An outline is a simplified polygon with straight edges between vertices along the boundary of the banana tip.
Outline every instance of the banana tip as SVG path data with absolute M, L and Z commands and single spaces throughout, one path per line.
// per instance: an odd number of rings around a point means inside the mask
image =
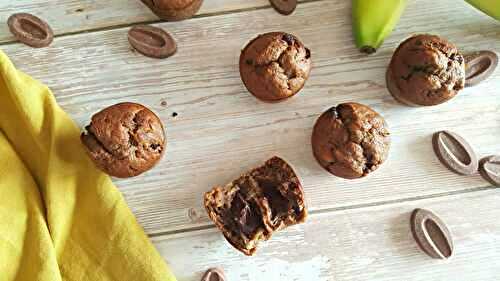
M 376 49 L 374 47 L 370 46 L 364 46 L 360 48 L 360 52 L 368 54 L 371 54 L 376 52 Z

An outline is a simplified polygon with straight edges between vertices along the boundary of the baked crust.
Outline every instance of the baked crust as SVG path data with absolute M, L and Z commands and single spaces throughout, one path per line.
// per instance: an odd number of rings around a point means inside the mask
M 274 232 L 296 224 L 304 222 L 307 215 L 303 190 L 300 182 L 294 171 L 285 161 L 278 157 L 272 157 L 262 166 L 242 175 L 237 179 L 223 187 L 219 186 L 215 187 L 204 195 L 204 205 L 209 217 L 221 231 L 230 244 L 240 251 L 249 256 L 254 254 L 260 241 L 269 239 Z
M 97 113 L 92 117 L 91 122 L 86 128 L 86 132 L 81 134 L 81 140 L 87 149 L 88 154 L 99 168 L 108 174 L 115 177 L 124 178 L 136 176 L 152 168 L 161 158 L 165 151 L 166 145 L 166 140 L 163 126 L 159 118 L 151 111 L 147 108 L 139 104 L 131 103 L 120 103 L 109 107 Z
M 314 155 L 321 166 L 334 175 L 348 179 L 352 179 L 364 177 L 375 170 L 387 159 L 390 146 L 390 142 L 389 131 L 386 123 L 382 116 L 367 106 L 357 103 L 345 103 L 331 108 L 322 114 L 318 119 L 314 127 L 312 137 L 312 146 Z
M 458 92 L 464 88 L 465 82 L 465 64 L 463 56 L 461 55 L 455 45 L 437 36 L 425 34 L 421 34 L 410 38 L 401 43 L 394 53 L 386 75 L 387 85 L 390 92 L 398 101 L 411 106 L 430 106 L 440 104 L 445 102 L 456 96 Z
M 249 43 L 247 45 L 241 53 L 239 65 L 240 70 L 240 74 L 244 84 L 250 93 L 261 100 L 270 102 L 285 99 L 294 95 L 300 91 L 309 77 L 312 65 L 310 50 L 304 46 L 298 38 L 290 34 L 282 32 L 273 32 L 260 35 Z

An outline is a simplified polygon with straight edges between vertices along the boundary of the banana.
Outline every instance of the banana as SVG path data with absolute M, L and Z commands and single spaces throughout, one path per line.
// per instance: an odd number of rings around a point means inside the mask
M 352 3 L 353 31 L 357 47 L 359 48 L 361 52 L 372 53 L 382 44 L 384 40 L 392 31 L 397 24 L 406 6 L 407 2 L 406 0 L 353 0 Z
M 500 1 L 496 0 L 466 0 L 468 3 L 495 19 L 500 21 Z

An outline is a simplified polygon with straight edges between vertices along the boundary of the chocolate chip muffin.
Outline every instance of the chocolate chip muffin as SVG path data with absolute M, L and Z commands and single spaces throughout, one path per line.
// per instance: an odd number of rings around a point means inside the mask
M 222 232 L 226 239 L 237 249 L 247 255 L 254 255 L 259 241 L 268 240 L 274 232 L 292 225 L 304 222 L 307 215 L 304 196 L 301 184 L 297 176 L 293 170 L 285 161 L 278 157 L 273 157 L 263 165 L 243 175 L 224 187 L 217 186 L 204 195 L 204 204 L 209 217 Z
M 320 116 L 315 125 L 312 136 L 312 146 L 314 154 L 319 164 L 332 174 L 347 179 L 354 179 L 364 177 L 378 168 L 387 159 L 390 146 L 389 130 L 385 121 L 379 114 L 370 108 L 364 105 L 356 103 L 345 103 L 329 109 Z
M 282 32 L 273 32 L 260 35 L 249 43 L 241 53 L 239 65 L 241 78 L 249 92 L 261 100 L 270 102 L 282 100 L 292 96 L 299 92 L 304 86 L 308 78 L 312 67 L 311 54 L 310 50 L 304 46 L 298 38 L 290 34 Z
M 407 105 L 414 106 L 429 106 L 441 104 L 453 98 L 458 92 L 464 88 L 465 80 L 465 66 L 464 59 L 455 46 L 449 42 L 437 36 L 425 34 L 412 37 L 401 43 L 393 55 L 392 59 L 387 71 L 386 78 L 388 88 L 391 94 L 399 101 Z
M 169 21 L 177 21 L 193 17 L 197 13 L 201 6 L 204 0 L 140 0 L 145 4 L 160 18 Z
M 160 159 L 165 151 L 166 145 L 165 133 L 160 119 L 151 111 L 147 108 L 139 104 L 131 103 L 120 103 L 107 108 L 99 112 L 92 117 L 91 122 L 86 128 L 86 132 L 82 133 L 81 140 L 87 149 L 89 155 L 98 167 L 109 175 L 120 178 L 126 178 L 136 176 L 152 168 Z

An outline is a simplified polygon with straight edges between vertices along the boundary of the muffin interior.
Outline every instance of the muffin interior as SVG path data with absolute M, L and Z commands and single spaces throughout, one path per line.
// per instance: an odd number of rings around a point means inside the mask
M 306 212 L 302 188 L 298 179 L 291 167 L 280 158 L 274 157 L 261 166 L 240 177 L 224 187 L 216 187 L 205 195 L 205 206 L 210 218 L 215 222 L 226 238 L 233 246 L 247 255 L 251 255 L 255 253 L 259 241 L 269 239 L 274 231 L 305 221 Z

